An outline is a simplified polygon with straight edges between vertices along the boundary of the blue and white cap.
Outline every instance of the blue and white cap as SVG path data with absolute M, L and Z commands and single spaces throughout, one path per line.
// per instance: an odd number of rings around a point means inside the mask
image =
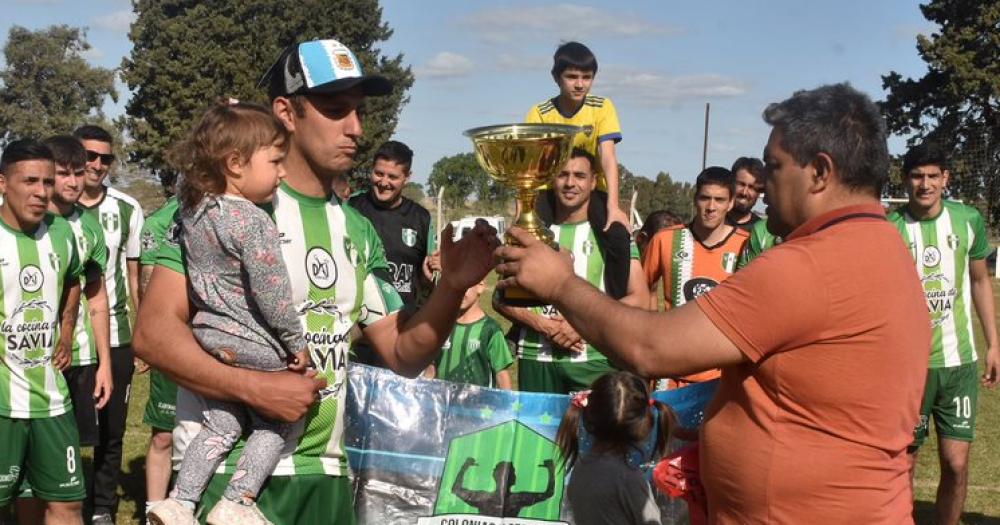
M 267 85 L 270 99 L 283 96 L 312 93 L 336 93 L 359 86 L 367 96 L 377 96 L 389 94 L 393 88 L 391 82 L 384 77 L 377 75 L 364 75 L 361 65 L 356 56 L 350 49 L 336 40 L 328 39 L 297 43 L 285 48 L 279 58 L 267 71 L 258 84 L 259 89 Z

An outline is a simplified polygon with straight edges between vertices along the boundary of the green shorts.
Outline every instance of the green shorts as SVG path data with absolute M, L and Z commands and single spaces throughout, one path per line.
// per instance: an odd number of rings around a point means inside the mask
M 22 482 L 27 480 L 34 496 L 47 501 L 81 501 L 86 497 L 78 432 L 73 414 L 69 412 L 55 417 L 32 419 L 15 419 L 0 417 L 0 494 L 0 507 L 7 506 L 22 489 Z
M 277 524 L 354 525 L 356 521 L 354 507 L 352 484 L 349 477 L 337 477 L 319 474 L 294 476 L 273 476 L 263 485 L 257 501 L 259 508 L 268 519 Z M 204 523 L 210 510 L 221 497 L 231 476 L 216 474 L 211 480 L 201 499 L 200 522 Z
M 143 423 L 155 429 L 171 431 L 175 426 L 177 385 L 166 376 L 155 369 L 150 369 L 150 386 L 149 397 L 144 412 Z
M 564 394 L 589 389 L 593 382 L 606 373 L 615 370 L 606 360 L 578 362 L 567 362 L 563 361 L 545 362 L 528 359 L 518 359 L 518 388 L 522 391 Z
M 914 441 L 910 449 L 920 448 L 929 433 L 930 421 L 932 416 L 939 438 L 970 442 L 973 441 L 975 425 L 979 384 L 978 365 L 974 362 L 954 367 L 929 369 L 925 385 L 924 397 L 920 413 L 920 419 L 914 431 Z

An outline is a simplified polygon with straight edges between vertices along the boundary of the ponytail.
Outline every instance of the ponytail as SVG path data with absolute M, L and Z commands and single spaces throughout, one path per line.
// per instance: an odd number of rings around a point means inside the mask
M 662 457 L 666 454 L 668 442 L 673 432 L 678 426 L 675 412 L 666 404 L 650 397 L 650 401 L 651 411 L 655 410 L 658 416 L 659 424 L 656 434 L 656 440 L 654 448 L 656 457 Z
M 563 418 L 557 433 L 556 440 L 558 446 L 561 452 L 564 469 L 568 471 L 576 461 L 579 453 L 579 428 L 582 414 L 584 407 L 580 406 L 576 403 L 571 403 L 566 412 Z

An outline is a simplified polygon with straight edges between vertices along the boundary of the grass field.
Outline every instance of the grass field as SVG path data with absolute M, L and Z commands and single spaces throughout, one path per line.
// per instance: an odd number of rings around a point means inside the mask
M 963 522 L 969 525 L 1000 525 L 1000 389 L 992 391 L 982 390 L 979 399 L 976 440 L 972 447 L 970 485 Z M 145 497 L 143 462 L 149 438 L 149 428 L 142 424 L 142 414 L 148 394 L 148 375 L 135 376 L 133 383 L 126 436 L 121 494 L 122 498 L 117 521 L 119 525 L 140 523 L 142 507 Z M 939 472 L 937 464 L 936 440 L 932 437 L 922 449 L 915 481 L 918 524 L 933 524 L 934 511 L 933 505 Z M 490 314 L 489 290 L 480 301 Z M 1000 287 L 995 287 L 995 294 L 1000 294 Z M 500 318 L 506 329 L 507 323 Z M 1000 323 L 1000 314 L 996 322 Z

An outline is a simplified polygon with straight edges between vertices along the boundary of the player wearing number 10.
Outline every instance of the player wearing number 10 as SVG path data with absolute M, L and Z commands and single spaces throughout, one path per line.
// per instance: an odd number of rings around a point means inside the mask
M 54 524 L 79 523 L 85 489 L 82 471 L 78 469 L 79 437 L 66 382 L 59 370 L 69 364 L 71 343 L 78 302 L 66 300 L 72 295 L 79 297 L 79 276 L 82 272 L 73 232 L 66 220 L 47 212 L 55 180 L 54 157 L 47 146 L 32 140 L 19 140 L 8 145 L 0 159 L 0 192 L 6 196 L 0 210 L 0 328 L 3 338 L 0 353 L 0 508 L 10 504 L 23 481 L 29 482 L 35 496 L 46 501 L 46 523 Z M 60 334 L 66 334 L 67 341 L 60 341 Z
M 941 477 L 937 501 L 938 522 L 944 524 L 957 523 L 964 503 L 967 485 L 969 449 L 974 436 L 976 404 L 978 388 L 976 354 L 973 335 L 972 305 L 981 320 L 988 348 L 985 383 L 995 385 L 1000 364 L 1000 345 L 995 324 L 992 285 L 985 260 L 990 250 L 983 218 L 975 208 L 942 198 L 950 176 L 944 155 L 931 146 L 921 145 L 910 150 L 904 158 L 904 183 L 909 195 L 909 202 L 888 216 L 898 227 L 913 256 L 923 285 L 933 329 L 932 347 L 921 414 L 911 449 L 914 459 L 918 448 L 927 436 L 932 416 L 940 441 Z

